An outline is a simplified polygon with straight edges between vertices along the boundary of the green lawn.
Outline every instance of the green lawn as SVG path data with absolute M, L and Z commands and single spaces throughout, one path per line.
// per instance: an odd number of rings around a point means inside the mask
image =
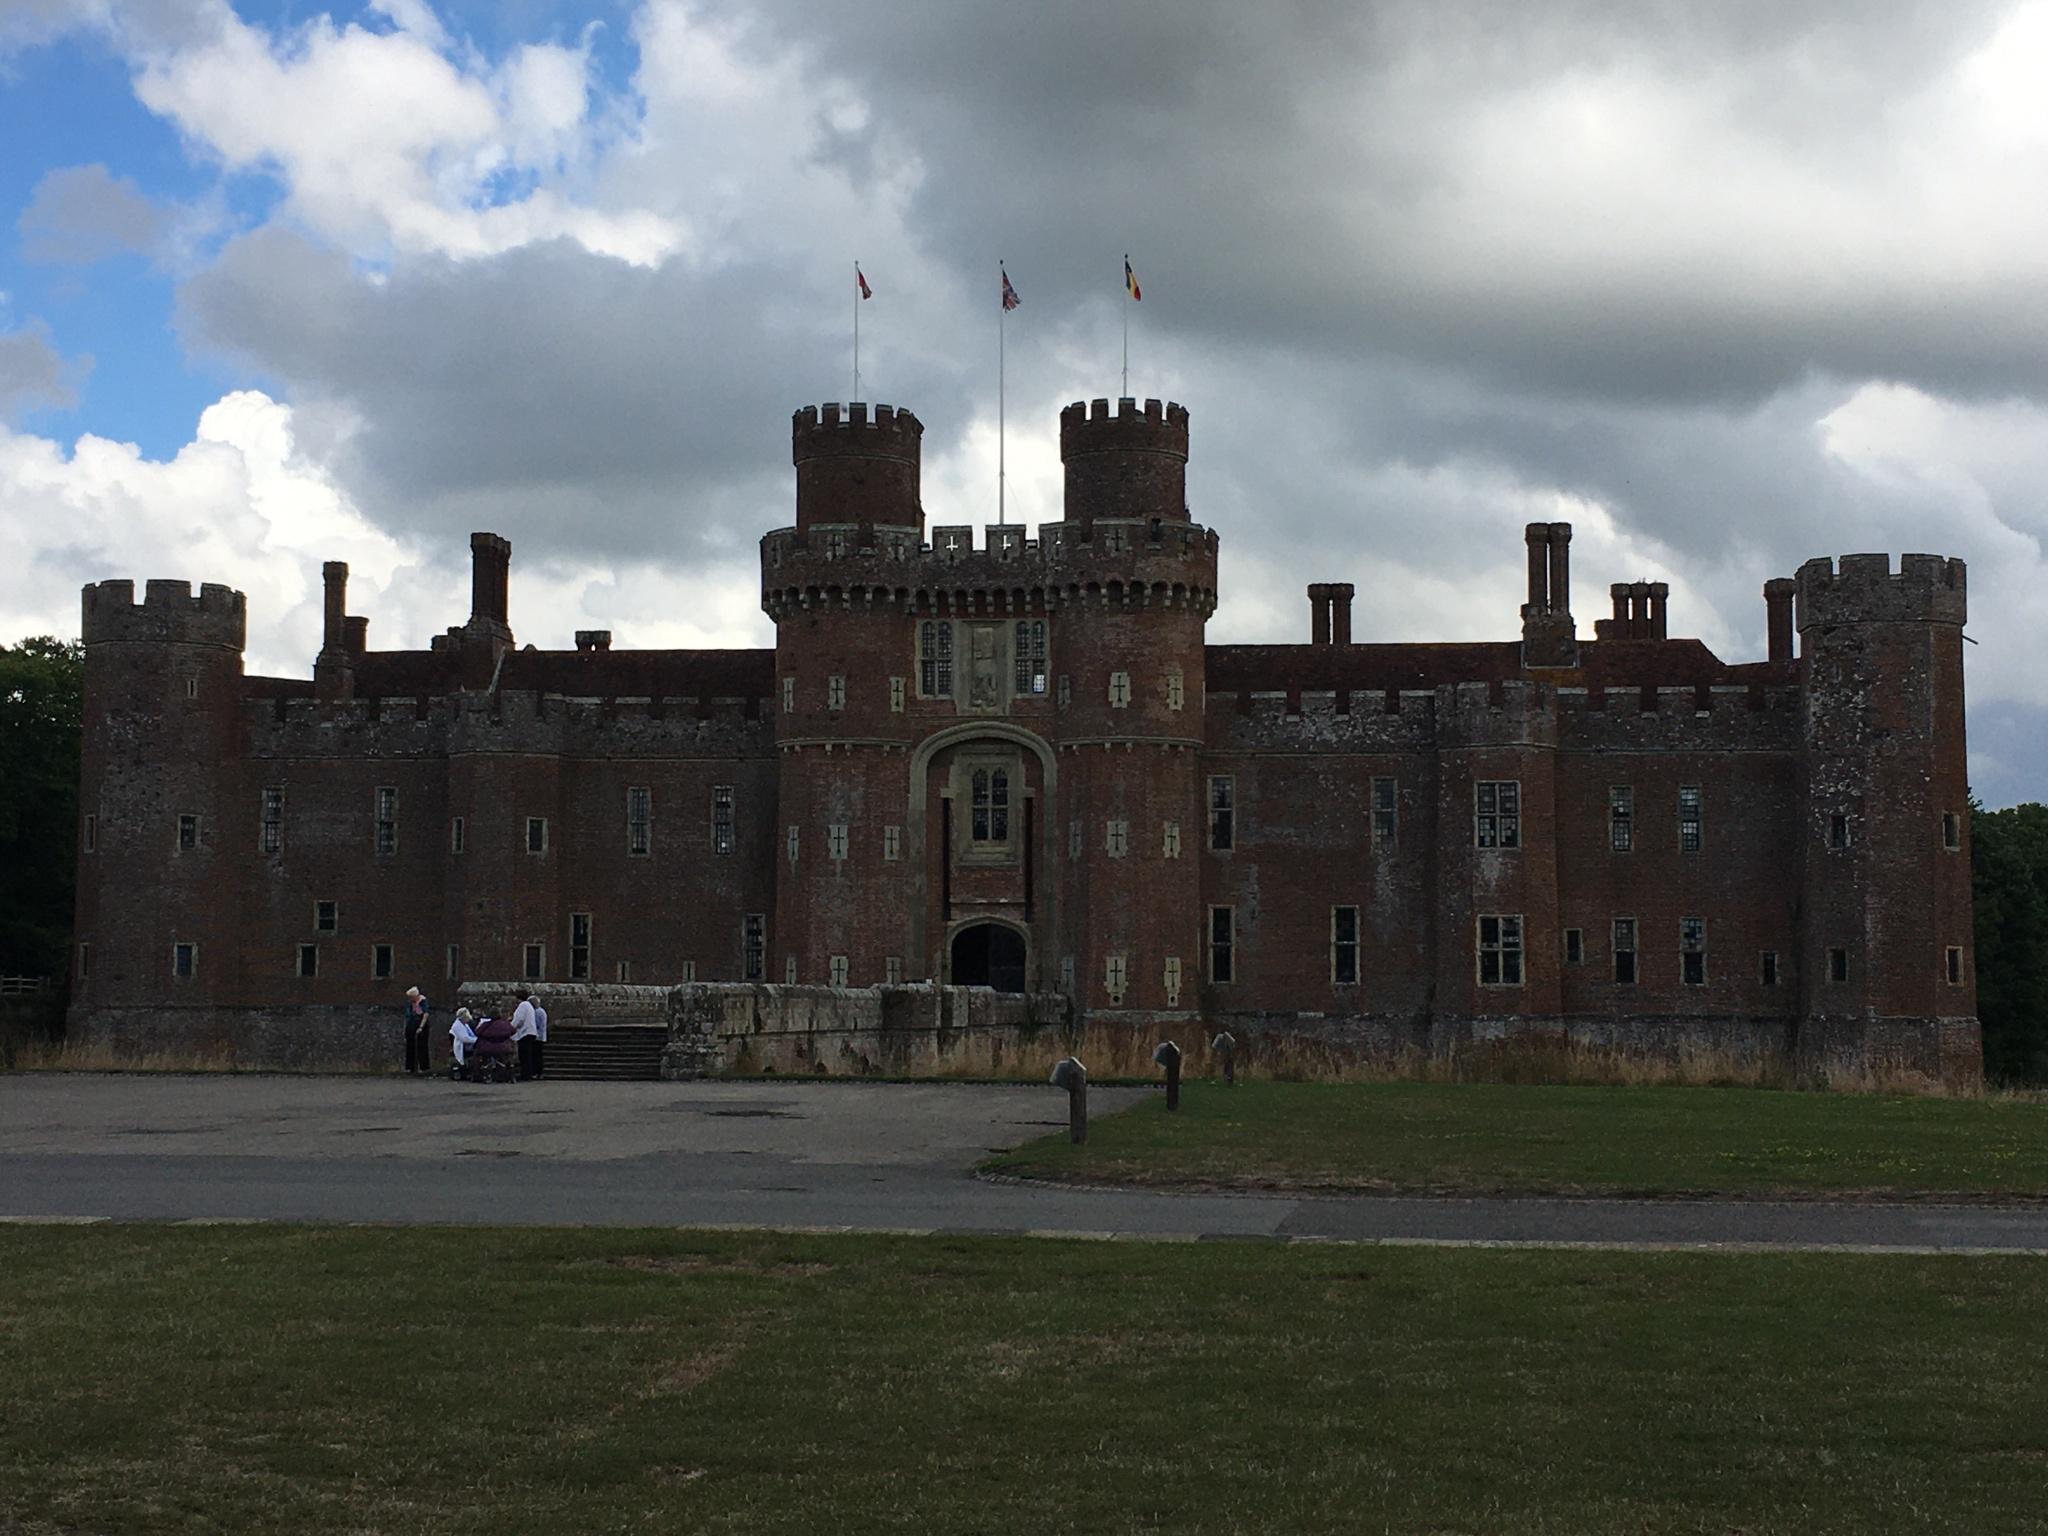
M 2035 1259 L 1561 1252 L 540 1230 L 94 1227 L 0 1230 L 0 1530 L 35 1532 L 921 1532 L 2014 1532 L 2039 1530 L 2048 1453 L 2048 1262 Z
M 1439 1084 L 1306 1084 L 1252 1081 L 1231 1090 L 1207 1081 L 1185 1087 L 1180 1113 L 1167 1114 L 1162 1096 L 1127 1113 L 1095 1119 L 1085 1146 L 1070 1146 L 1063 1133 L 998 1156 L 984 1165 L 998 1171 L 1068 1180 L 1365 1191 L 1647 1194 L 2048 1196 L 2048 1103 L 2010 1098 L 1956 1099 L 1721 1088 L 1542 1087 Z

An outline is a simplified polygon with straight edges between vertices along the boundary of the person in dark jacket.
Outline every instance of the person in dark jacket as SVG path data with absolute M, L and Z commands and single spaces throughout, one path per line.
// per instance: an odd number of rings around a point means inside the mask
M 405 995 L 404 1031 L 405 1035 L 405 1070 L 409 1073 L 428 1074 L 431 1070 L 430 1037 L 428 1031 L 430 1008 L 429 1001 L 416 986 L 408 989 Z

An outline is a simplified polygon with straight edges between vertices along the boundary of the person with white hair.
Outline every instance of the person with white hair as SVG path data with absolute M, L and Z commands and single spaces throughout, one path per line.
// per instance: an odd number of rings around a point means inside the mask
M 469 1009 L 463 1007 L 456 1010 L 449 1032 L 451 1037 L 454 1063 L 451 1074 L 459 1078 L 465 1068 L 467 1048 L 476 1044 L 478 1038 L 473 1025 L 473 1018 Z
M 407 989 L 405 994 L 404 1027 L 405 1069 L 408 1074 L 425 1074 L 431 1071 L 429 1024 L 430 1004 L 417 985 Z

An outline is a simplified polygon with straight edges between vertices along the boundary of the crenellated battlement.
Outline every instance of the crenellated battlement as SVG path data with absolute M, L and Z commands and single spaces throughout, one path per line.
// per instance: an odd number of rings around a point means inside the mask
M 914 413 L 885 404 L 827 402 L 819 406 L 805 406 L 793 412 L 793 452 L 797 463 L 808 455 L 827 453 L 862 453 L 887 452 L 894 443 L 899 451 L 915 457 L 921 452 L 922 423 Z
M 1967 586 L 1965 561 L 1927 554 L 1904 554 L 1895 573 L 1887 554 L 1846 554 L 1837 561 L 1824 557 L 1806 561 L 1795 574 L 1798 628 L 1859 623 L 1930 623 L 1963 625 L 1967 616 Z
M 1185 458 L 1188 440 L 1188 412 L 1182 404 L 1151 398 L 1142 402 L 1128 396 L 1113 402 L 1104 398 L 1068 404 L 1061 412 L 1062 450 L 1101 451 L 1122 446 L 1142 448 L 1151 451 L 1177 451 Z
M 186 581 L 153 579 L 147 582 L 142 603 L 134 601 L 134 581 L 121 579 L 86 585 L 82 590 L 82 635 L 86 645 L 114 642 L 203 645 L 241 652 L 246 636 L 246 595 L 221 584 L 204 583 L 196 595 Z
M 990 525 L 984 545 L 977 549 L 971 526 L 937 526 L 928 545 L 899 530 L 877 529 L 868 544 L 854 528 L 818 527 L 776 530 L 762 539 L 762 604 L 772 619 L 811 607 L 885 606 L 911 611 L 1031 611 L 1082 601 L 1194 606 L 1206 617 L 1216 606 L 1217 538 L 1213 531 L 1191 523 L 1067 523 L 1045 525 L 1033 540 L 1018 525 Z
M 1065 472 L 1065 514 L 1068 522 L 1085 526 L 1113 520 L 1186 520 L 1185 469 L 1189 451 L 1188 412 L 1179 404 L 1151 398 L 1140 404 L 1128 396 L 1112 404 L 1106 399 L 1071 403 L 1061 414 L 1060 446 Z
M 245 703 L 244 728 L 250 754 L 257 758 L 350 759 L 434 758 L 472 753 L 553 753 L 567 760 L 623 758 L 770 757 L 773 750 L 773 717 L 765 701 L 733 697 L 573 698 L 547 693 L 509 691 L 487 694 L 321 700 L 306 698 Z

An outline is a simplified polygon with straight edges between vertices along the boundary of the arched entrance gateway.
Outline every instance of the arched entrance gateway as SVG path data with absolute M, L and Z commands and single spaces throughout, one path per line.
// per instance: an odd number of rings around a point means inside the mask
M 957 986 L 988 986 L 999 992 L 1018 993 L 1025 991 L 1026 947 L 1023 935 L 1008 925 L 985 921 L 964 927 L 955 934 L 951 945 L 950 981 Z

